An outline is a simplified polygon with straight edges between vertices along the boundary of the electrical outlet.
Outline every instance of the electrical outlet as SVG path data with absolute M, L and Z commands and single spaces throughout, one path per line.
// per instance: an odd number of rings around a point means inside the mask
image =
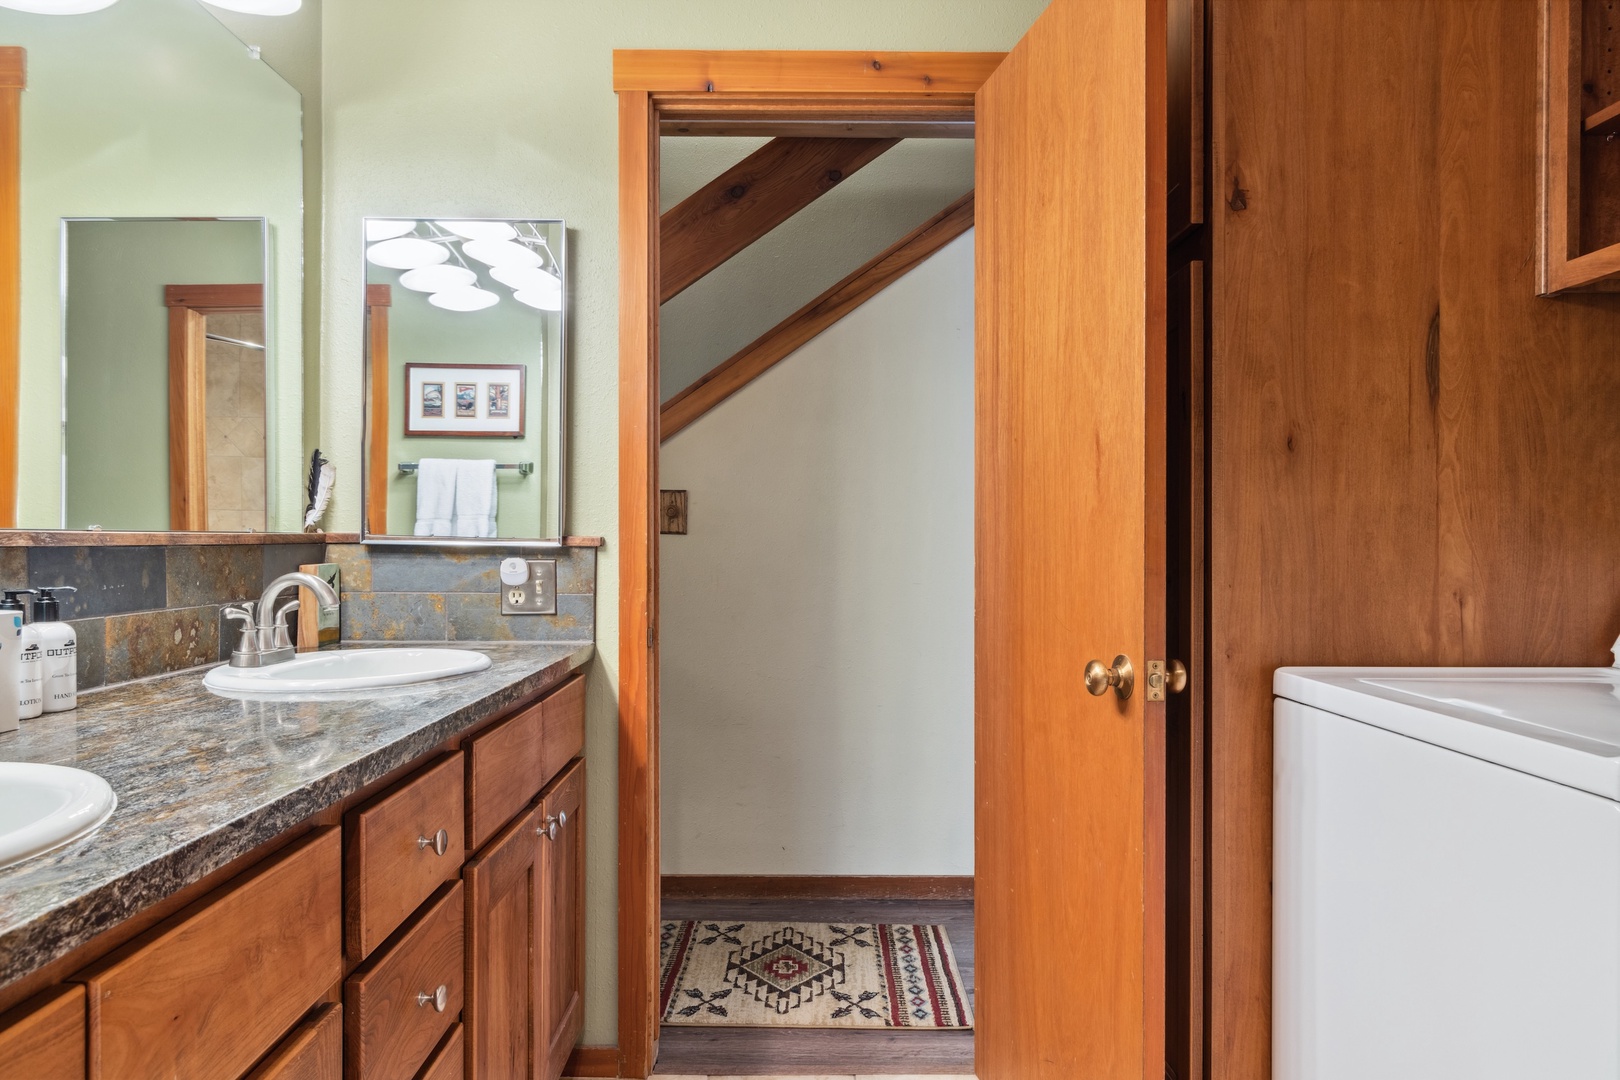
M 518 584 L 501 584 L 501 610 L 503 615 L 555 615 L 557 611 L 556 588 L 556 561 L 552 559 L 526 559 L 529 572 L 527 580 Z

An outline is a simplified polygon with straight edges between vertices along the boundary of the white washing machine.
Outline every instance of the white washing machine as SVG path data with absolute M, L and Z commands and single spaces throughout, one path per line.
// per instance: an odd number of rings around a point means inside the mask
M 1274 1080 L 1617 1080 L 1620 1076 L 1620 672 L 1615 669 L 1413 669 L 1287 668 L 1275 675 L 1273 1065 Z

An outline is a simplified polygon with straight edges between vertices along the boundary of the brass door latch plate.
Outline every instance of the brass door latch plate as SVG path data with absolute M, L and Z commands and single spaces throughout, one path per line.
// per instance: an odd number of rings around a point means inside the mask
M 1188 674 L 1185 665 L 1179 660 L 1162 661 L 1150 660 L 1147 665 L 1146 692 L 1146 700 L 1150 702 L 1162 702 L 1167 692 L 1174 694 L 1184 692 L 1188 681 Z

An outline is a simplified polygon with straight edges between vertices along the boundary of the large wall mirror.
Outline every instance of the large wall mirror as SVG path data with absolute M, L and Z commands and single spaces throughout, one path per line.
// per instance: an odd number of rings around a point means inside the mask
M 367 418 L 365 440 L 366 540 L 377 543 L 510 544 L 560 539 L 564 532 L 566 399 L 565 282 L 565 229 L 561 220 L 368 218 L 364 221 Z
M 20 95 L 20 282 L 16 526 L 31 529 L 298 531 L 302 528 L 305 469 L 302 297 L 304 172 L 301 95 L 197 0 L 123 0 L 103 10 L 63 17 L 0 9 L 0 44 L 24 49 L 27 79 Z

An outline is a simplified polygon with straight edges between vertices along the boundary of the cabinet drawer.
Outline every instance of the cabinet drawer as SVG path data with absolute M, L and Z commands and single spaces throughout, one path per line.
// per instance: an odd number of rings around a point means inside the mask
M 263 1055 L 342 977 L 340 830 L 327 827 L 293 844 L 80 976 L 89 991 L 91 1080 L 171 1080 L 236 1080 Z
M 246 1080 L 342 1080 L 342 1006 L 332 1003 L 323 1006 L 285 1038 L 272 1053 Z
M 458 881 L 427 906 L 398 942 L 378 954 L 346 982 L 345 991 L 347 1075 L 353 1080 L 411 1080 L 459 1016 L 463 998 L 463 887 Z
M 83 987 L 73 986 L 56 990 L 0 1017 L 0 1074 L 40 1080 L 84 1080 L 87 1074 L 86 1051 L 86 995 Z
M 584 676 L 576 676 L 548 697 L 469 741 L 468 748 L 469 849 L 476 851 L 510 820 L 526 808 L 555 773 L 583 747 Z
M 459 1023 L 454 1025 L 418 1075 L 417 1080 L 462 1080 L 464 1073 L 464 1027 Z
M 444 883 L 458 878 L 463 858 L 465 834 L 464 765 L 459 752 L 418 773 L 400 785 L 347 815 L 345 847 L 347 904 L 346 949 L 356 961 L 367 956 Z

